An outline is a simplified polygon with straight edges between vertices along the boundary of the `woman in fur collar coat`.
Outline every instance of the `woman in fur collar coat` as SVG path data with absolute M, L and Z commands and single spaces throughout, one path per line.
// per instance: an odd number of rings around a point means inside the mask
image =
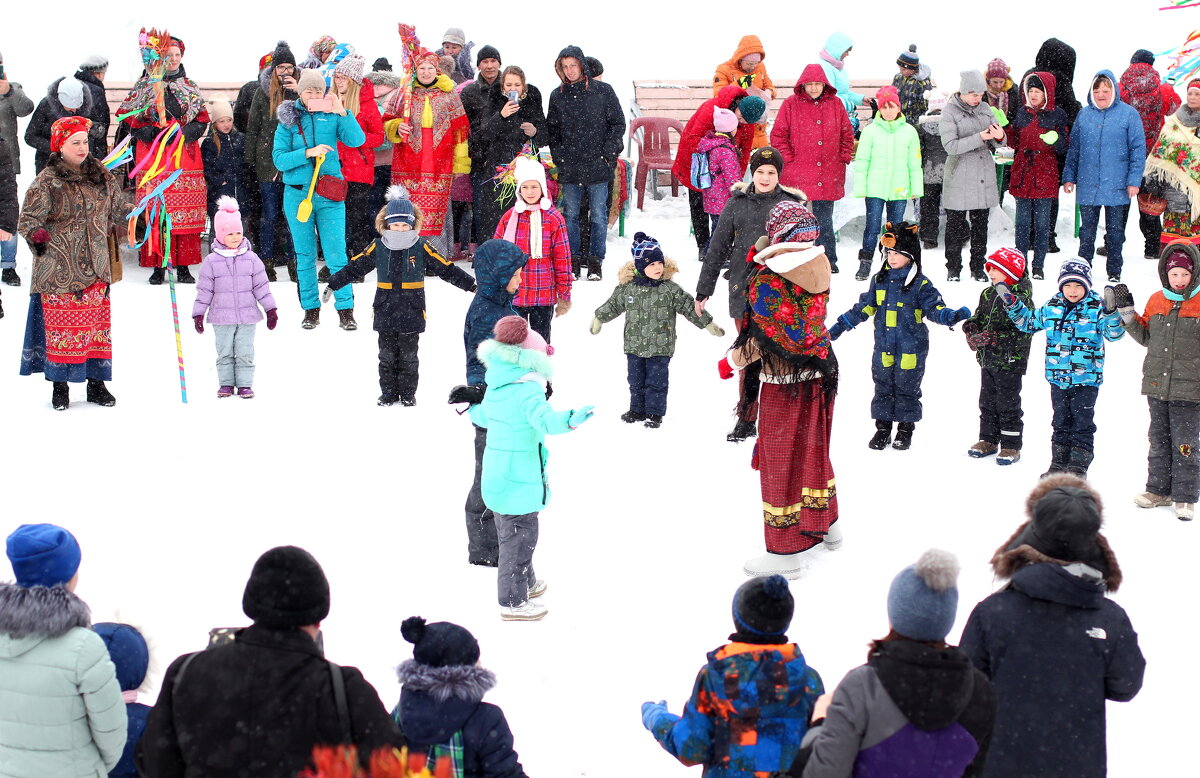
M 479 665 L 479 646 L 472 634 L 463 627 L 447 622 L 428 623 L 421 617 L 411 617 L 402 622 L 402 637 L 414 644 L 413 659 L 402 662 L 397 671 L 402 688 L 399 702 L 391 714 L 408 741 L 410 753 L 425 751 L 433 760 L 449 757 L 453 762 L 453 775 L 465 778 L 526 778 L 514 747 L 514 738 L 503 712 L 498 706 L 482 701 L 483 695 L 497 684 L 495 674 Z

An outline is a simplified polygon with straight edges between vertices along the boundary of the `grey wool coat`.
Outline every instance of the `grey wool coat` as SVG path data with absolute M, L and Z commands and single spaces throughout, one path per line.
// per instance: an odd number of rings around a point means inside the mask
M 945 209 L 962 211 L 991 208 L 999 204 L 995 164 L 989 146 L 979 135 L 996 120 L 986 100 L 974 107 L 967 105 L 956 92 L 947 100 L 939 126 L 941 142 L 948 155 L 944 170 L 942 204 Z
M 5 95 L 0 95 L 0 133 L 12 154 L 14 172 L 19 175 L 21 171 L 17 127 L 17 119 L 31 114 L 34 109 L 34 103 L 24 92 L 21 84 L 9 81 L 10 89 Z

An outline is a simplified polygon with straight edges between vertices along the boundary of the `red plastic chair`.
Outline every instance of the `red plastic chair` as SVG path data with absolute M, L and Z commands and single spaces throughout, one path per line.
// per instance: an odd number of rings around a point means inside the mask
M 669 130 L 674 129 L 681 137 L 684 129 L 683 123 L 674 119 L 658 117 L 640 117 L 632 120 L 629 129 L 632 144 L 638 147 L 638 161 L 635 173 L 635 187 L 637 191 L 637 206 L 639 210 L 644 210 L 644 199 L 649 170 L 665 170 L 670 171 L 674 163 L 671 153 Z M 672 173 L 671 180 L 672 196 L 678 196 L 680 185 Z

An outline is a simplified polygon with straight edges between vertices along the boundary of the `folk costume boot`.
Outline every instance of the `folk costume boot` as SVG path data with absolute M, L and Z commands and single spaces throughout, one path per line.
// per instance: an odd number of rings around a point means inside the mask
M 152 285 L 161 285 L 164 280 L 164 269 L 161 267 L 155 267 L 152 272 L 147 282 Z
M 107 389 L 104 382 L 96 379 L 87 379 L 86 397 L 87 402 L 97 404 L 106 407 L 110 407 L 115 406 L 116 399 Z
M 58 411 L 66 410 L 69 405 L 69 387 L 67 382 L 53 382 L 52 389 L 52 407 Z
M 176 274 L 177 282 L 183 284 L 195 284 L 196 282 L 187 266 L 180 266 L 176 268 Z
M 1071 450 L 1070 445 L 1060 444 L 1052 444 L 1052 459 L 1048 470 L 1041 475 L 1041 479 L 1058 472 L 1066 472 Z
M 897 450 L 908 450 L 911 445 L 912 434 L 915 428 L 915 423 L 911 422 L 899 422 L 895 439 L 892 444 L 892 447 Z
M 756 422 L 740 419 L 735 424 L 734 428 L 727 436 L 727 441 L 735 443 L 741 442 L 749 438 L 757 436 Z
M 798 579 L 808 566 L 807 562 L 802 562 L 803 552 L 791 554 L 777 554 L 768 552 L 762 556 L 744 562 L 744 573 L 749 576 L 759 576 L 780 575 L 789 579 Z
M 873 252 L 861 250 L 858 253 L 859 265 L 855 277 L 856 280 L 861 281 L 866 280 L 870 274 L 870 268 Z
M 892 422 L 876 420 L 876 432 L 868 443 L 868 447 L 873 450 L 882 450 L 888 446 L 891 441 Z

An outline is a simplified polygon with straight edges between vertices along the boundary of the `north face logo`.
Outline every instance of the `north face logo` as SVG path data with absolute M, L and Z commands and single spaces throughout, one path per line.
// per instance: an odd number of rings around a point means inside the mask
M 1089 637 L 1103 640 L 1107 638 L 1106 631 L 1102 628 L 1098 627 L 1094 627 L 1087 630 L 1086 633 Z

